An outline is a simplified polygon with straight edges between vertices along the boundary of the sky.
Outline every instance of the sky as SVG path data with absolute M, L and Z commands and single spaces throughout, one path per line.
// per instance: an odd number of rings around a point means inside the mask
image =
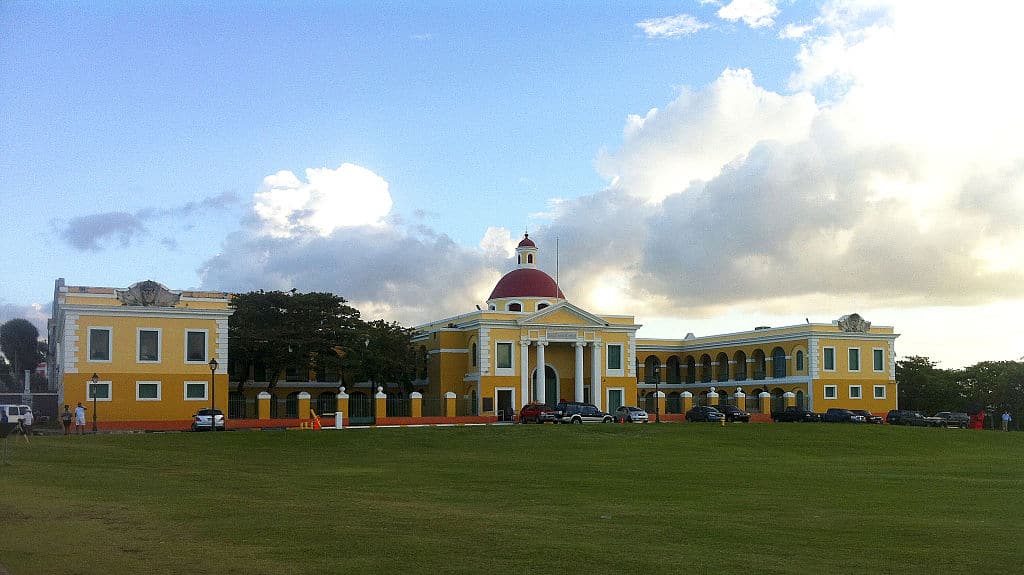
M 527 230 L 540 249 L 540 267 L 557 279 L 570 302 L 595 313 L 636 315 L 641 337 L 682 337 L 833 320 L 852 312 L 899 332 L 896 354 L 928 356 L 946 368 L 1024 357 L 1024 274 L 1020 254 L 1024 252 L 1024 82 L 1019 73 L 1024 9 L 1011 2 L 807 2 L 763 0 L 648 2 L 354 2 L 1 2 L 0 14 L 0 321 L 25 316 L 45 332 L 56 277 L 75 285 L 122 287 L 151 278 L 173 289 L 329 291 L 344 296 L 368 319 L 382 318 L 409 326 L 473 310 L 514 263 L 513 248 Z

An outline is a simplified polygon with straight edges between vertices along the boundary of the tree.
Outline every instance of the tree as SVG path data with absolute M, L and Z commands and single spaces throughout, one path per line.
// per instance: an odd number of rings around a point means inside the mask
M 239 381 L 239 391 L 248 379 L 256 379 L 265 374 L 269 390 L 273 390 L 283 372 L 289 367 L 305 372 L 334 369 L 340 371 L 351 367 L 355 356 L 349 352 L 357 348 L 363 329 L 358 310 L 346 304 L 346 299 L 333 294 L 314 292 L 308 293 L 272 291 L 261 291 L 235 295 L 232 301 L 235 312 L 229 321 L 229 353 L 232 359 L 232 375 Z
M 17 318 L 8 321 L 0 327 L 0 349 L 7 358 L 11 365 L 11 374 L 15 382 L 19 380 L 24 370 L 34 370 L 37 364 L 44 360 L 45 355 L 40 354 L 39 333 L 35 326 L 26 319 Z
M 937 367 L 938 364 L 927 357 L 911 356 L 898 361 L 896 365 L 896 379 L 899 390 L 899 408 L 923 411 L 929 413 L 946 410 L 962 411 L 966 410 L 968 401 L 965 393 L 958 383 L 954 371 L 946 370 Z
M 365 324 L 365 338 L 364 343 L 366 350 L 360 375 L 365 379 L 375 382 L 397 383 L 407 393 L 412 391 L 412 381 L 416 376 L 416 369 L 419 364 L 416 350 L 412 343 L 412 330 L 403 327 L 396 323 L 390 323 L 383 320 L 376 320 Z

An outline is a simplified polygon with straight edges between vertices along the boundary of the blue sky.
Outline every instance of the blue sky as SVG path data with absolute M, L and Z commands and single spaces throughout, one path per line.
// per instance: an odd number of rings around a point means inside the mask
M 553 274 L 553 237 L 559 237 L 562 286 L 573 301 L 600 313 L 636 313 L 650 336 L 701 334 L 837 318 L 854 311 L 904 333 L 897 352 L 930 355 L 951 365 L 1024 356 L 1020 340 L 985 321 L 1022 310 L 1020 290 L 1008 288 L 1023 278 L 1006 259 L 1024 240 L 1012 216 L 1023 211 L 1019 146 L 1005 145 L 1022 118 L 1011 103 L 1017 80 L 997 72 L 1012 64 L 1016 36 L 999 28 L 1018 14 L 995 14 L 998 2 L 967 15 L 890 2 L 806 3 L 752 0 L 731 2 L 493 3 L 210 3 L 0 4 L 0 226 L 6 274 L 0 286 L 0 319 L 28 315 L 44 319 L 57 276 L 72 284 L 122 286 L 152 278 L 174 289 L 313 289 L 339 292 L 370 316 L 410 323 L 473 309 L 510 265 L 508 247 L 529 227 Z M 971 352 L 934 336 L 936 316 L 964 330 Z M 963 229 L 936 229 L 952 213 Z M 950 53 L 943 29 L 963 46 Z

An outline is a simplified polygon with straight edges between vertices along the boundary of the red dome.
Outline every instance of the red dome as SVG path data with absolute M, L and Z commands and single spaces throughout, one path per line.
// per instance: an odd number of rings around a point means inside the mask
M 504 275 L 498 282 L 487 300 L 503 298 L 524 297 L 547 297 L 565 299 L 564 295 L 555 282 L 550 276 L 541 270 L 530 268 L 520 268 L 512 271 Z
M 524 238 L 518 245 L 519 248 L 525 247 L 536 247 L 536 245 L 533 241 L 529 239 L 528 234 L 524 234 Z

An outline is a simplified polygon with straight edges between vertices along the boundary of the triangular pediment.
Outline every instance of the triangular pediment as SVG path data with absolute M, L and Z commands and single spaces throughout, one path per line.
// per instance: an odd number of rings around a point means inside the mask
M 608 325 L 607 321 L 566 301 L 558 303 L 517 320 L 518 325 L 569 325 L 585 327 L 604 327 Z

